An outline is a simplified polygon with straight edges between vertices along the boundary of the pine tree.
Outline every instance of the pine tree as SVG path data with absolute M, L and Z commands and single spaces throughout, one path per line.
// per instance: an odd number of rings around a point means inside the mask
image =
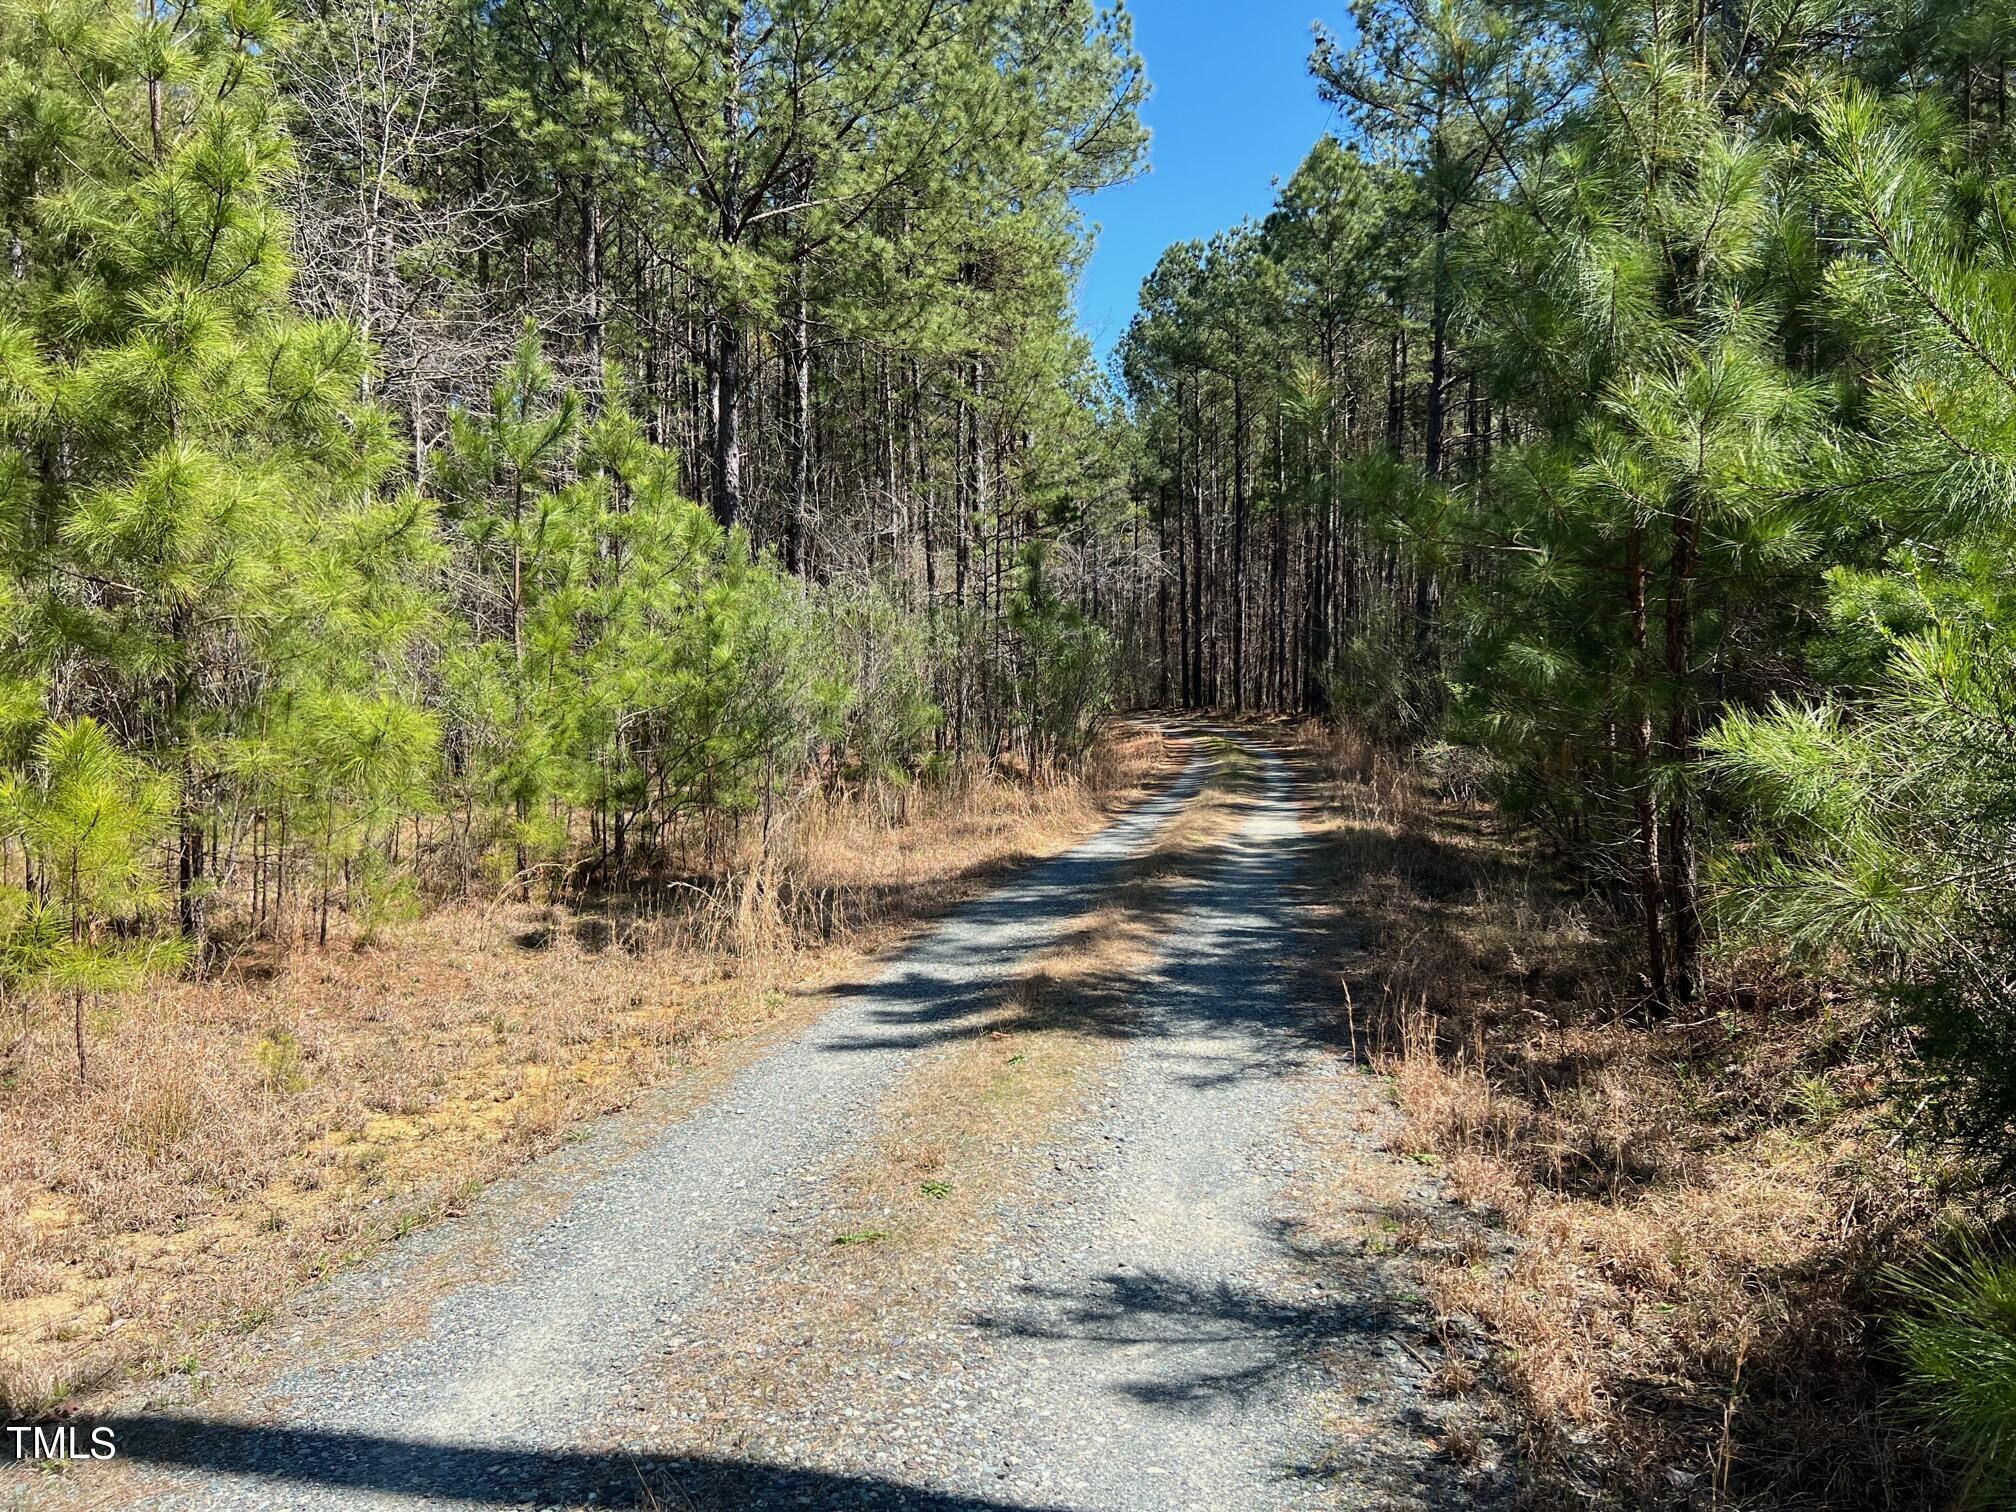
M 1537 212 L 1516 200 L 1506 213 L 1523 224 L 1497 237 L 1487 298 L 1516 311 L 1511 353 L 1530 392 L 1536 372 L 1553 384 L 1536 398 L 1553 434 L 1524 453 L 1503 458 L 1480 497 L 1479 543 L 1501 559 L 1468 612 L 1478 634 L 1463 678 L 1474 693 L 1466 717 L 1524 772 L 1537 800 L 1565 806 L 1566 838 L 1597 855 L 1627 821 L 1631 862 L 1614 874 L 1638 896 L 1653 1003 L 1691 1000 L 1702 983 L 1700 733 L 1741 675 L 1740 645 L 1775 611 L 1818 596 L 1810 563 L 1830 525 L 1825 507 L 1801 498 L 1798 483 L 1828 448 L 1820 394 L 1784 369 L 1773 251 L 1785 185 L 1778 156 L 1741 109 L 1771 68 L 1793 55 L 1726 57 L 1724 33 L 1691 13 L 1620 5 L 1580 39 L 1580 62 L 1601 82 L 1527 181 Z M 1561 763 L 1567 750 L 1589 765 L 1570 780 Z
M 508 863 L 511 884 L 529 891 L 533 872 L 563 864 L 577 810 L 591 814 L 598 870 L 623 867 L 633 822 L 641 817 L 654 836 L 692 809 L 733 812 L 756 806 L 830 721 L 837 694 L 811 651 L 805 611 L 769 563 L 751 557 L 744 534 L 724 530 L 677 490 L 673 458 L 644 439 L 613 373 L 601 385 L 602 412 L 589 421 L 580 391 L 562 383 L 529 330 L 483 413 L 461 413 L 434 468 L 456 557 L 460 627 L 446 661 L 452 731 L 467 775 L 461 810 L 467 845 Z
M 0 886 L 0 957 L 9 986 L 20 992 L 52 996 L 69 1001 L 78 1081 L 87 1077 L 86 1005 L 134 989 L 150 975 L 186 960 L 185 943 L 137 930 L 162 898 L 162 878 L 153 864 L 155 847 L 170 823 L 175 801 L 170 783 L 119 749 L 105 728 L 86 718 L 44 728 L 25 773 L 10 774 L 0 786 L 0 830 L 20 843 L 28 866 L 25 887 Z
M 41 400 L 9 409 L 10 496 L 23 506 L 8 551 L 23 603 L 22 673 L 62 667 L 58 713 L 94 715 L 174 778 L 180 806 L 175 863 L 180 931 L 200 942 L 229 781 L 228 743 L 258 730 L 288 679 L 327 679 L 320 663 L 358 649 L 326 629 L 328 614 L 366 589 L 330 575 L 344 560 L 326 547 L 344 529 L 375 531 L 386 481 L 400 457 L 385 415 L 357 401 L 369 356 L 353 328 L 299 319 L 289 308 L 288 230 L 274 196 L 292 161 L 267 67 L 280 33 L 270 8 L 197 6 L 153 14 L 97 3 L 9 4 L 7 119 L 29 124 L 5 178 L 24 192 L 7 209 L 14 275 L 0 290 L 14 388 Z M 418 548 L 422 531 L 377 539 L 375 576 L 396 575 L 398 551 Z
M 2015 252 L 1996 205 L 1966 192 L 1971 170 L 1942 107 L 1901 108 L 1853 85 L 1831 85 L 1812 96 L 1818 191 L 1859 254 L 1833 265 L 1827 285 L 1834 322 L 1869 372 L 1857 419 L 1829 483 L 1865 520 L 1883 522 L 1881 560 L 1840 562 L 1828 575 L 1827 633 L 1817 649 L 1830 691 L 1727 717 L 1709 741 L 1720 771 L 1747 804 L 1746 846 L 1726 859 L 1720 879 L 1733 919 L 1808 958 L 1850 962 L 1901 1005 L 1921 1036 L 1943 1126 L 2004 1167 L 2016 1114 L 2009 1049 L 2016 1011 L 2004 964 L 2016 932 L 2016 901 L 2004 842 L 2016 806 L 2016 641 L 2010 633 L 2011 492 L 2016 466 L 2016 300 L 2009 272 Z

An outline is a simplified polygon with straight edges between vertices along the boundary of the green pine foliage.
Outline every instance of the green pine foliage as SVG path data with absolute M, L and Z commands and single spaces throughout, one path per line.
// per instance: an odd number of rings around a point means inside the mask
M 1139 169 L 1146 83 L 1126 12 L 1081 0 L 708 0 L 666 8 L 618 0 L 334 0 L 294 25 L 263 0 L 0 0 L 0 981 L 24 1016 L 61 1004 L 86 1078 L 90 1021 L 156 970 L 207 970 L 223 945 L 374 935 L 439 898 L 640 889 L 729 854 L 814 790 L 871 789 L 900 823 L 917 788 L 997 764 L 1039 779 L 1078 763 L 1114 704 L 1331 715 L 1392 746 L 1466 745 L 1503 804 L 1578 872 L 1633 963 L 1621 989 L 1645 1016 L 1732 1010 L 1735 947 L 1765 947 L 1883 998 L 1914 1049 L 1895 1080 L 1994 1185 L 2016 1174 L 2016 865 L 2016 604 L 2016 135 L 2004 2 L 1358 0 L 1349 30 L 1318 30 L 1308 84 L 1342 113 L 1259 218 L 1166 250 L 1107 376 L 1072 318 L 1088 194 Z M 2005 1263 L 1967 1256 L 1919 1280 L 1903 1342 L 1919 1387 L 1991 1501 L 2008 1493 Z
M 460 413 L 432 469 L 451 546 L 456 611 L 441 666 L 462 776 L 451 799 L 471 861 L 498 881 L 525 888 L 534 869 L 569 865 L 577 815 L 589 816 L 596 868 L 618 867 L 690 812 L 742 812 L 762 803 L 772 784 L 804 762 L 845 705 L 846 686 L 823 661 L 811 634 L 812 612 L 769 563 L 753 558 L 746 540 L 677 492 L 673 457 L 644 439 L 619 384 L 607 382 L 600 414 L 557 375 L 528 331 L 481 413 Z
M 1986 1508 L 2006 1505 L 2016 1493 L 2016 1301 L 2016 1266 L 2009 1258 L 1962 1237 L 1914 1266 L 1891 1268 L 1891 1286 L 1906 1309 L 1899 1322 L 1899 1343 L 1925 1419 L 1960 1456 L 1964 1469 L 1959 1505 Z
M 204 966 L 213 944 L 346 930 L 360 943 L 444 893 L 629 887 L 789 801 L 812 771 L 892 790 L 1012 750 L 1041 770 L 1081 757 L 1106 692 L 1111 639 L 1016 566 L 1042 541 L 1071 532 L 1073 565 L 1092 572 L 1133 512 L 1124 487 L 1125 417 L 1103 400 L 1068 309 L 1084 233 L 1071 197 L 1134 171 L 1143 83 L 1123 13 L 1002 3 L 640 9 L 619 1 L 560 13 L 413 0 L 369 12 L 335 7 L 297 27 L 258 3 L 133 9 L 89 0 L 5 0 L 0 33 L 0 761 L 13 775 L 7 911 L 18 992 L 83 1000 L 120 989 L 113 936 L 152 963 Z M 61 872 L 44 819 L 84 793 L 123 793 L 132 813 Z M 43 948 L 74 929 L 91 969 Z
M 1934 100 L 1899 106 L 1849 82 L 1813 93 L 1815 185 L 1858 255 L 1830 266 L 1825 283 L 1831 313 L 1871 366 L 1832 478 L 1863 520 L 1881 523 L 1888 546 L 1878 559 L 1828 572 L 1816 658 L 1835 686 L 1729 715 L 1711 741 L 1716 766 L 1745 804 L 1743 839 L 1722 864 L 1723 892 L 1733 924 L 1825 962 L 1852 964 L 1893 999 L 1918 1034 L 1938 1122 L 2006 1171 L 2016 1109 L 2016 1005 L 2001 964 L 2016 933 L 2016 902 L 2004 840 L 2016 803 L 2016 642 L 2009 633 L 2010 491 L 2016 457 L 2016 394 L 2007 375 L 2016 356 L 2016 296 L 1996 202 L 1974 196 L 1972 168 L 1948 147 L 1945 110 Z
M 280 27 L 270 9 L 196 7 L 154 17 L 122 5 L 9 5 L 0 111 L 10 121 L 7 218 L 13 276 L 0 284 L 0 347 L 7 354 L 6 555 L 17 608 L 9 676 L 59 699 L 64 714 L 91 716 L 177 781 L 176 881 L 181 933 L 200 940 L 216 878 L 210 843 L 217 813 L 278 798 L 258 778 L 311 755 L 288 737 L 303 704 L 400 696 L 400 644 L 428 618 L 411 570 L 427 534 L 424 506 L 387 497 L 400 451 L 387 417 L 358 398 L 370 355 L 353 328 L 301 318 L 291 309 L 287 229 L 273 198 L 293 159 L 267 69 Z
M 1038 772 L 1081 759 L 1089 748 L 1098 717 L 1111 706 L 1111 643 L 1109 633 L 1056 593 L 1041 549 L 1033 546 L 1026 551 L 1020 581 L 1005 617 L 1016 641 L 1010 665 L 1009 701 L 1020 727 L 1029 771 Z
M 89 717 L 45 726 L 26 765 L 0 780 L 0 832 L 19 847 L 24 864 L 21 883 L 0 883 L 0 973 L 27 1013 L 35 996 L 66 1001 L 71 1009 L 77 1077 L 81 1083 L 88 1074 L 86 1008 L 135 989 L 154 973 L 175 968 L 187 958 L 185 941 L 136 929 L 163 900 L 164 888 L 154 849 L 172 822 L 175 795 L 170 781 L 118 747 L 109 732 Z

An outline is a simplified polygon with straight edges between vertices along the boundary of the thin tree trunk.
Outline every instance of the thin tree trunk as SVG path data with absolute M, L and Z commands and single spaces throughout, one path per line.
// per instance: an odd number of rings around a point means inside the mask
M 809 306 L 800 269 L 793 311 L 793 335 L 791 343 L 791 504 L 785 531 L 784 550 L 785 568 L 795 575 L 804 571 L 805 540 L 810 518 L 813 437 Z
M 1643 923 L 1647 977 L 1654 1005 L 1663 1011 L 1669 1000 L 1670 986 L 1666 953 L 1657 799 L 1654 788 L 1647 611 L 1647 573 L 1642 550 L 1642 531 L 1634 526 L 1628 539 L 1626 569 L 1632 641 L 1632 711 L 1630 720 L 1633 761 L 1638 886 Z
M 1235 710 L 1244 709 L 1246 700 L 1245 663 L 1245 574 L 1249 500 L 1247 495 L 1246 460 L 1245 391 L 1242 376 L 1235 375 L 1233 382 L 1232 490 L 1233 510 L 1230 583 L 1231 619 L 1231 702 Z
M 742 332 L 733 319 L 724 314 L 719 321 L 715 374 L 715 427 L 713 441 L 713 502 L 715 519 L 724 527 L 733 527 L 739 520 L 742 505 L 741 382 Z
M 1691 658 L 1693 654 L 1693 586 L 1698 525 L 1697 504 L 1684 492 L 1672 517 L 1672 558 L 1666 607 L 1666 677 L 1669 688 L 1667 747 L 1676 778 L 1668 807 L 1664 861 L 1673 933 L 1673 986 L 1675 998 L 1682 1004 L 1693 1001 L 1699 994 L 1702 929 L 1699 902 L 1698 867 L 1691 787 L 1694 724 Z
M 1168 578 L 1168 516 L 1171 502 L 1168 489 L 1165 483 L 1157 518 L 1157 575 L 1158 676 L 1157 707 L 1168 708 L 1170 701 L 1170 588 Z

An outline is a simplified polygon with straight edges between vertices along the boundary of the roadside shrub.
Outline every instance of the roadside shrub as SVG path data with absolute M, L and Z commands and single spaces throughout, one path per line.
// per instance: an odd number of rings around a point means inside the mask
M 2004 1507 L 2016 1502 L 2016 1257 L 1990 1251 L 1962 1238 L 1913 1267 L 1892 1269 L 1887 1274 L 1908 1309 L 1895 1322 L 1914 1408 L 1964 1467 L 1963 1505 Z
M 933 697 L 933 651 L 926 625 L 880 585 L 832 588 L 824 594 L 822 629 L 835 685 L 848 689 L 838 723 L 838 742 L 845 762 L 867 781 L 907 786 L 920 766 L 944 717 Z
M 1403 656 L 1395 649 L 1370 636 L 1358 633 L 1343 641 L 1321 673 L 1327 704 L 1341 722 L 1362 730 L 1380 744 L 1397 747 L 1420 735 L 1428 723 Z
M 2016 646 L 1998 602 L 1930 607 L 1931 628 L 1897 638 L 1877 685 L 1863 697 L 1729 715 L 1705 742 L 1714 769 L 1745 799 L 1756 819 L 1717 864 L 1722 915 L 1736 929 L 1831 966 L 1847 962 L 1895 1006 L 1913 1030 L 1921 1062 L 1904 1073 L 1927 1080 L 1925 1103 L 1935 1125 L 2006 1176 L 2016 1168 L 2016 988 L 2006 968 L 2016 941 L 2016 871 L 2009 863 L 2006 838 L 2016 821 Z

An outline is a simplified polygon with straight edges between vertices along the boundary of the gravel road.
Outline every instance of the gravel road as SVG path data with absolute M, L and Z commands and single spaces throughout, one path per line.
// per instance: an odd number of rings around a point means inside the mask
M 1430 1396 L 1427 1379 L 1442 1350 L 1404 1260 L 1352 1245 L 1311 1210 L 1307 1192 L 1339 1176 L 1302 1136 L 1312 1109 L 1347 1125 L 1350 1170 L 1380 1177 L 1361 1207 L 1389 1219 L 1391 1203 L 1423 1209 L 1443 1202 L 1423 1169 L 1388 1152 L 1380 1131 L 1393 1117 L 1378 1083 L 1353 1065 L 1304 968 L 1320 952 L 1314 859 L 1284 764 L 1262 753 L 1233 835 L 1191 863 L 1193 902 L 1165 921 L 1159 952 L 1134 992 L 1126 1052 L 1032 1164 L 1042 1174 L 942 1264 L 936 1308 L 907 1293 L 896 1300 L 906 1331 L 853 1361 L 794 1366 L 774 1393 L 744 1406 L 732 1438 L 749 1458 L 796 1466 L 816 1485 L 812 1504 L 1050 1508 L 1111 1512 L 1477 1507 L 1500 1505 L 1505 1487 L 1442 1452 L 1448 1426 L 1468 1409 Z M 695 1506 L 801 1506 L 802 1485 L 787 1480 L 754 1496 L 735 1472 L 699 1467 L 680 1486 Z M 734 1309 L 762 1306 L 762 1278 L 737 1289 Z M 687 1417 L 690 1443 L 708 1443 L 709 1422 Z
M 1141 1027 L 1070 1144 L 1103 1152 L 1098 1160 L 1057 1159 L 1055 1189 L 1033 1194 L 1016 1250 L 967 1260 L 986 1271 L 959 1320 L 972 1360 L 957 1388 L 958 1431 L 922 1483 L 859 1465 L 654 1452 L 620 1423 L 687 1322 L 786 1211 L 865 1138 L 865 1115 L 927 1047 L 983 1009 L 1020 963 L 1043 948 L 1200 788 L 1203 764 L 1093 838 L 961 910 L 811 1028 L 750 1064 L 700 1107 L 645 1106 L 481 1198 L 464 1221 L 441 1225 L 327 1288 L 276 1350 L 294 1362 L 255 1397 L 203 1413 L 135 1415 L 114 1421 L 123 1455 L 115 1478 L 71 1477 L 66 1496 L 107 1505 L 256 1509 L 446 1506 L 816 1506 L 1166 1508 L 1449 1505 L 1427 1448 L 1404 1427 L 1420 1356 L 1386 1298 L 1326 1292 L 1280 1203 L 1297 1158 L 1290 1116 L 1311 1080 L 1345 1074 L 1336 1052 L 1300 1027 L 1289 981 L 1302 831 L 1282 767 L 1267 756 L 1236 835 L 1209 859 L 1199 901 L 1171 924 L 1162 966 L 1141 984 Z M 1390 1425 L 1340 1462 L 1316 1411 L 1342 1368 Z M 373 1320 L 446 1273 L 462 1276 L 408 1326 L 373 1335 Z
M 1141 987 L 1142 1032 L 1094 1122 L 1077 1132 L 1114 1153 L 1092 1179 L 1073 1182 L 1075 1201 L 1049 1204 L 1024 1275 L 972 1323 L 1003 1341 L 971 1384 L 974 1397 L 1023 1445 L 1006 1473 L 963 1478 L 1026 1505 L 1114 1509 L 1280 1509 L 1394 1503 L 1393 1492 L 1412 1490 L 1412 1473 L 1344 1484 L 1327 1472 L 1328 1438 L 1312 1412 L 1338 1362 L 1319 1358 L 1322 1348 L 1348 1344 L 1359 1379 L 1391 1375 L 1397 1321 L 1379 1302 L 1355 1303 L 1321 1291 L 1282 1220 L 1283 1188 L 1299 1157 L 1291 1116 L 1310 1078 L 1338 1071 L 1337 1060 L 1297 1013 L 1289 919 L 1303 860 L 1301 832 L 1281 764 L 1269 756 L 1243 824 L 1209 872 L 1203 901 L 1174 921 L 1161 969 Z

